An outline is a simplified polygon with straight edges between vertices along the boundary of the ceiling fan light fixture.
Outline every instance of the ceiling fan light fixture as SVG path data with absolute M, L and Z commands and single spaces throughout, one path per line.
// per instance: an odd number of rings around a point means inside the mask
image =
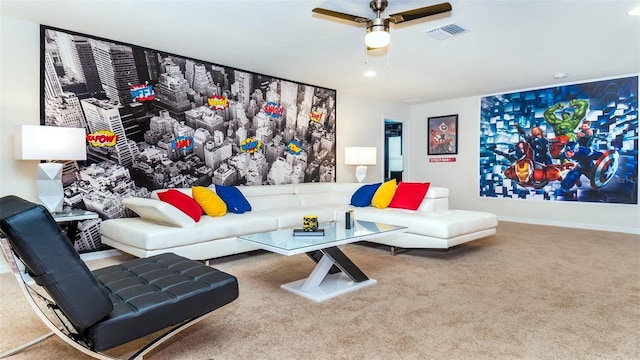
M 390 36 L 389 32 L 383 30 L 379 30 L 374 32 L 368 32 L 365 37 L 365 44 L 370 48 L 380 48 L 388 46 L 390 42 Z
M 394 25 L 452 11 L 451 3 L 446 2 L 428 6 L 391 14 L 386 18 L 382 18 L 382 14 L 387 8 L 389 0 L 371 0 L 369 4 L 370 9 L 375 13 L 375 18 L 367 18 L 362 16 L 349 14 L 322 8 L 313 8 L 312 12 L 322 15 L 327 16 L 361 25 L 366 24 L 366 28 L 365 43 L 368 49 L 376 49 L 383 48 L 389 45 L 390 41 L 389 26 L 392 21 Z
M 372 21 L 370 25 L 367 26 L 367 32 L 365 36 L 365 43 L 367 47 L 372 48 L 380 48 L 388 46 L 390 42 L 390 36 L 388 24 L 388 20 L 381 19 L 377 18 Z

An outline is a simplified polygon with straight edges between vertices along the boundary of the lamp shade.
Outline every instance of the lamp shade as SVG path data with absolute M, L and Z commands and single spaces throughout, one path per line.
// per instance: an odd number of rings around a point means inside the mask
M 86 160 L 87 155 L 86 148 L 86 134 L 84 128 L 57 127 L 33 125 L 21 125 L 16 128 L 14 135 L 14 158 L 20 160 L 62 160 L 66 161 L 77 160 Z M 64 191 L 62 181 L 63 164 L 54 162 L 39 163 L 36 178 L 36 183 L 38 194 L 38 202 L 43 205 L 51 212 L 55 213 L 63 211 L 64 197 Z
M 18 125 L 15 130 L 14 137 L 15 152 L 14 158 L 20 160 L 86 160 L 87 155 L 86 148 L 86 133 L 84 128 L 58 127 L 34 125 Z
M 375 165 L 377 161 L 377 147 L 345 147 L 345 165 Z

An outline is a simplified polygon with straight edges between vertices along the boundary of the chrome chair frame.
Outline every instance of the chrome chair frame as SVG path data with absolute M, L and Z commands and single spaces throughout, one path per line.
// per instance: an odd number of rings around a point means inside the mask
M 65 342 L 81 352 L 97 359 L 108 360 L 119 359 L 100 352 L 96 352 L 90 349 L 72 325 L 45 292 L 36 290 L 37 285 L 32 281 L 26 272 L 25 267 L 13 251 L 7 239 L 3 238 L 0 241 L 1 248 L 8 267 L 13 274 L 23 294 L 38 317 L 51 331 L 46 334 L 5 352 L 0 353 L 0 359 L 14 355 L 52 336 L 56 335 Z M 198 322 L 212 312 L 176 325 L 171 328 L 145 345 L 127 359 L 141 359 L 150 352 L 173 336 Z M 37 298 L 55 315 L 55 320 L 46 315 L 42 305 L 38 305 Z

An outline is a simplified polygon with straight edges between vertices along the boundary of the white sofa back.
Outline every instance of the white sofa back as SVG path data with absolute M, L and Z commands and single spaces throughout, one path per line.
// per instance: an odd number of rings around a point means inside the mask
M 238 186 L 238 188 L 247 199 L 251 205 L 252 209 L 256 211 L 280 208 L 297 207 L 302 205 L 299 198 L 294 194 L 295 184 L 288 184 L 284 185 L 250 186 Z M 215 191 L 215 186 L 211 184 L 211 188 Z
M 299 184 L 269 185 L 261 186 L 238 186 L 238 188 L 248 200 L 253 210 L 264 210 L 280 208 L 304 206 L 333 205 L 349 205 L 354 192 L 365 184 L 357 183 L 301 183 Z M 448 210 L 448 203 L 449 189 L 442 187 L 430 186 L 430 187 L 418 210 L 426 212 Z M 181 192 L 191 196 L 191 188 L 178 188 Z M 151 197 L 157 199 L 157 193 L 165 190 L 153 190 Z M 211 184 L 210 188 L 215 192 L 215 186 Z
M 295 188 L 295 193 L 299 198 L 303 206 L 313 206 L 330 204 L 345 205 L 350 205 L 352 194 L 363 184 L 355 183 L 319 183 L 315 184 L 311 183 L 306 183 L 302 184 L 298 184 Z
M 300 184 L 295 184 L 260 186 L 240 186 L 238 187 L 255 210 L 262 210 L 276 208 L 281 208 L 284 206 L 315 206 L 331 204 L 344 205 L 349 205 L 353 194 L 359 188 L 364 185 L 360 183 L 302 183 Z M 448 210 L 448 203 L 449 189 L 442 187 L 430 186 L 429 190 L 425 196 L 418 211 L 437 211 Z
M 418 211 L 428 212 L 429 211 L 443 211 L 449 209 L 448 202 L 449 193 L 449 189 L 444 187 L 440 187 L 430 186 L 428 191 L 419 208 L 418 207 Z

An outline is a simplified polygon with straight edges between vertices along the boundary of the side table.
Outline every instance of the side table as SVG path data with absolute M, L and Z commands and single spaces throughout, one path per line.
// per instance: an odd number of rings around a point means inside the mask
M 54 220 L 58 223 L 64 223 L 68 222 L 67 235 L 69 240 L 73 245 L 77 233 L 78 223 L 80 221 L 98 218 L 99 217 L 98 213 L 86 210 L 80 209 L 73 209 L 73 208 L 69 211 L 67 211 L 52 213 Z

